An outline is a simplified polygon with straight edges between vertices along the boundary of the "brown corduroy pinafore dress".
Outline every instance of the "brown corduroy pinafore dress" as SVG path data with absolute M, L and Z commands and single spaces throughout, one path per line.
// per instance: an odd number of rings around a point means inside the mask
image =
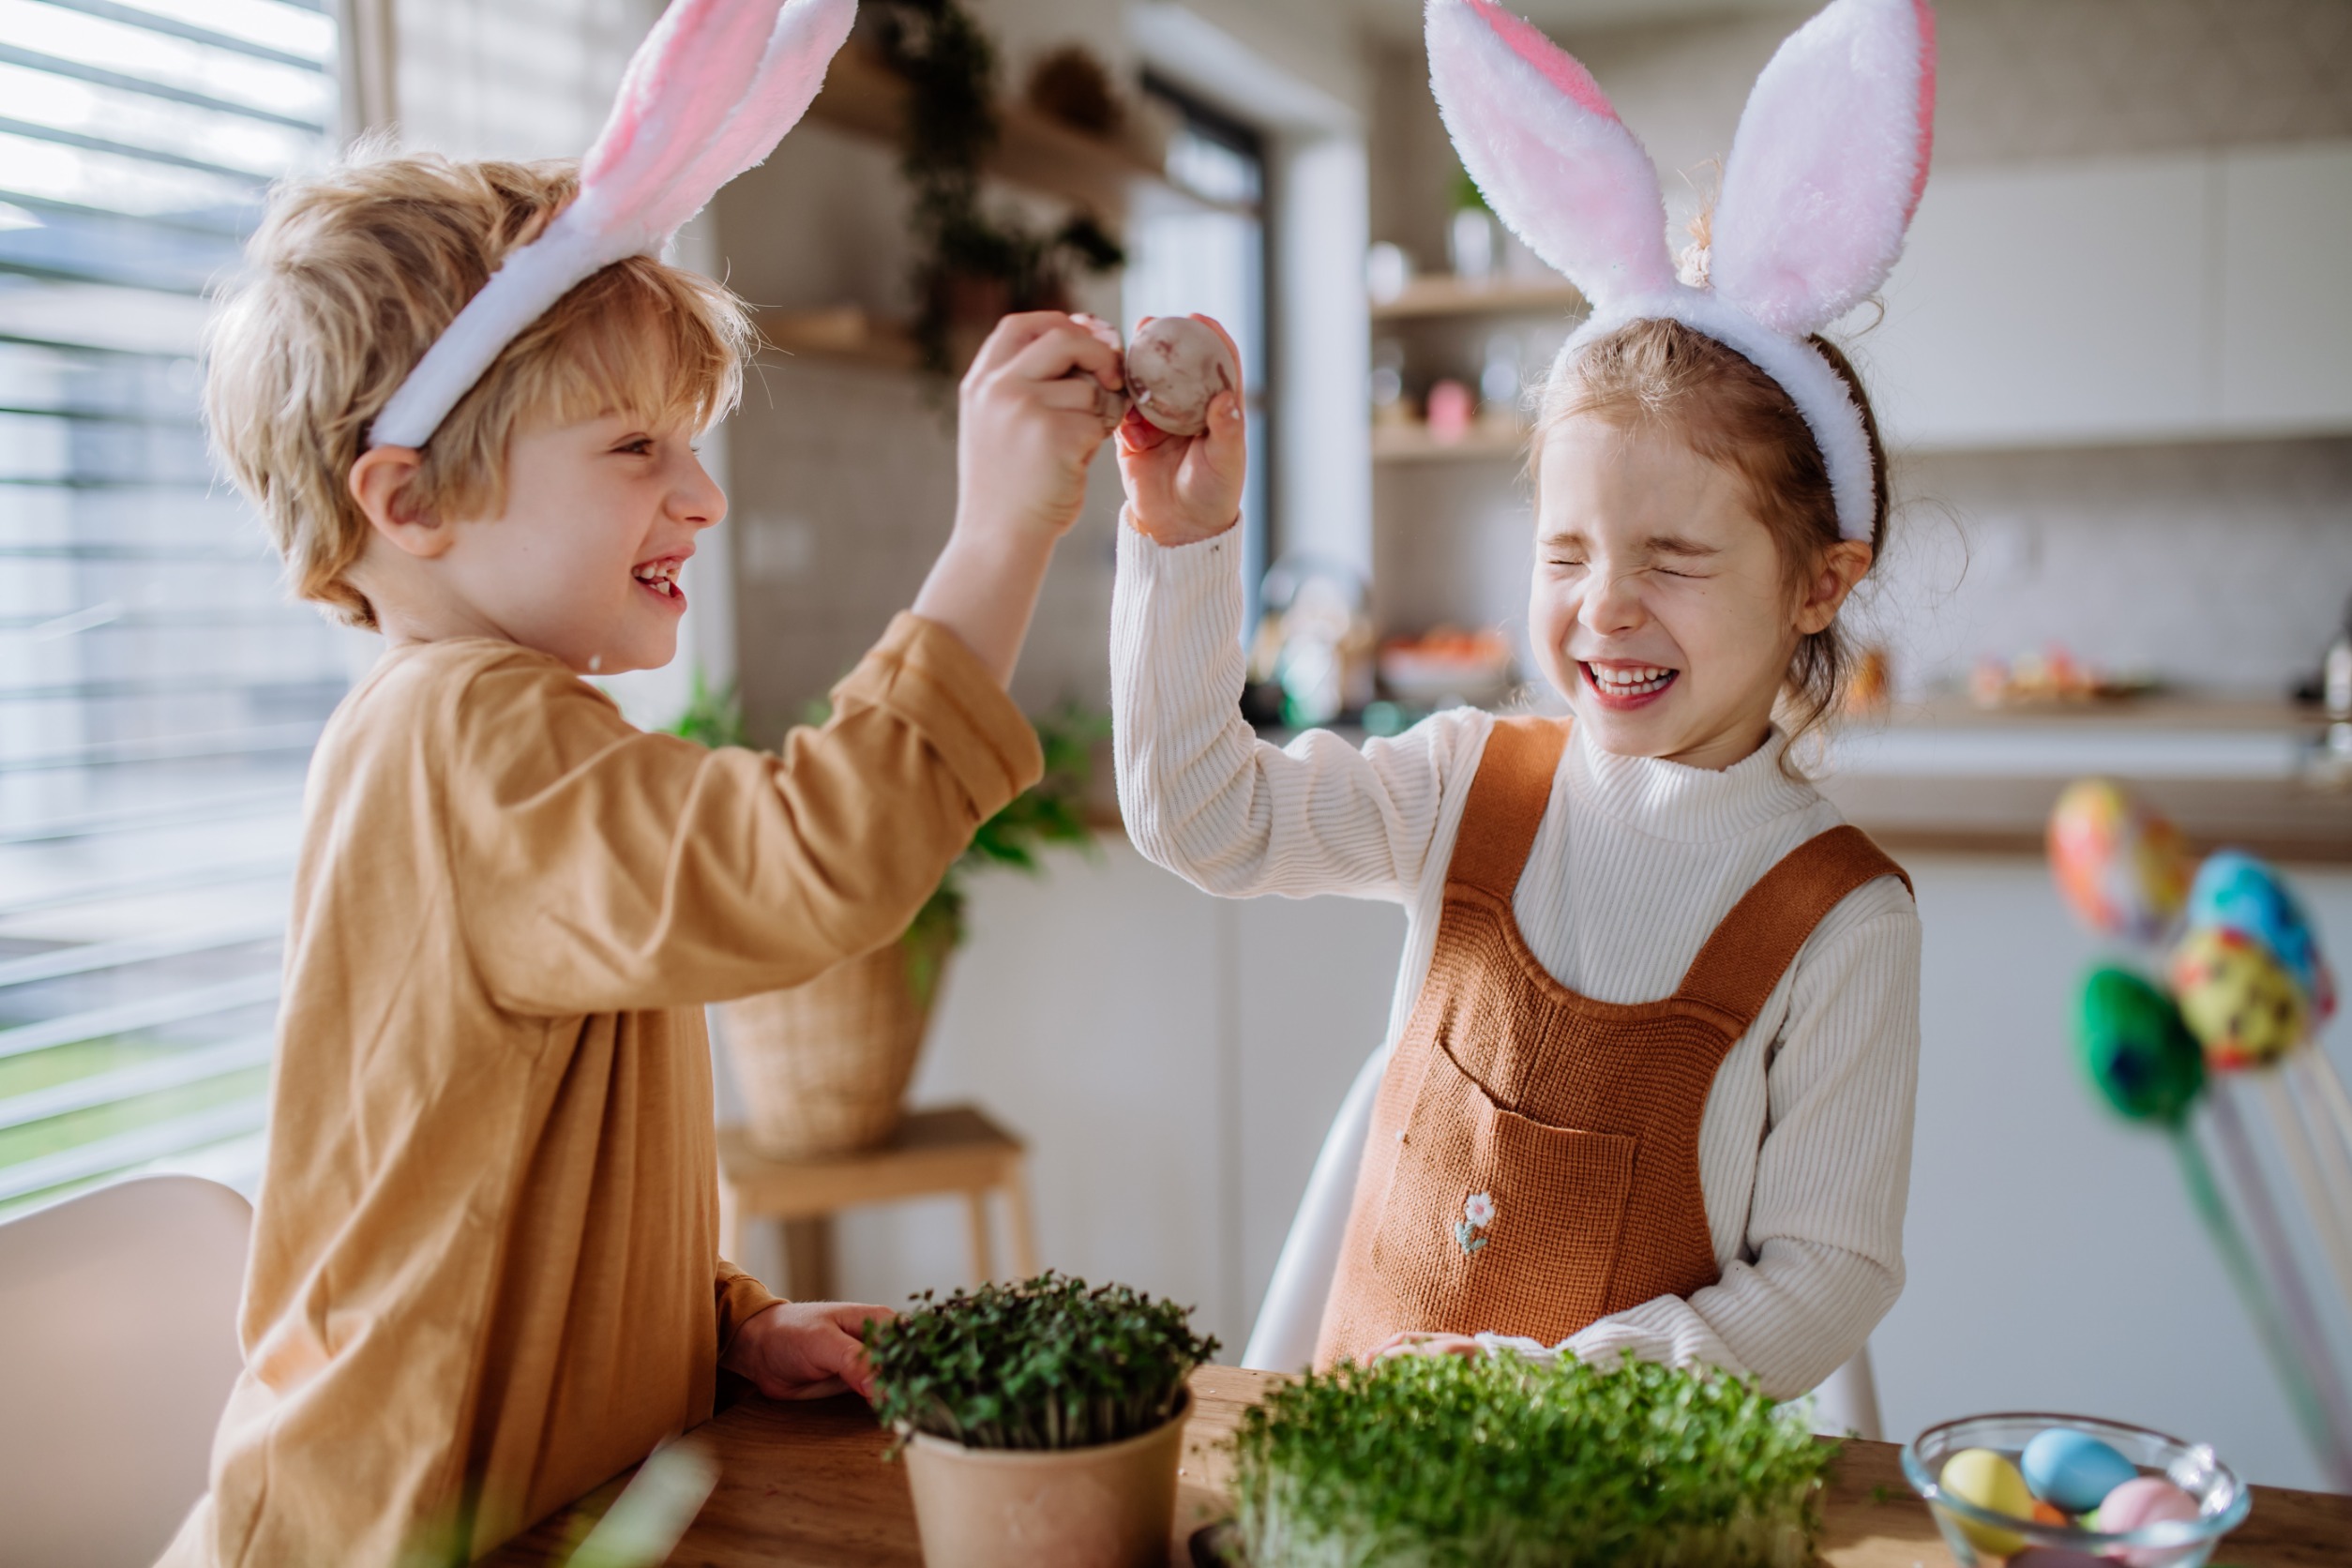
M 1882 876 L 1908 877 L 1857 828 L 1839 826 L 1798 846 L 1754 884 L 1709 938 L 1672 996 L 1627 1005 L 1591 1000 L 1560 985 L 1532 955 L 1515 922 L 1512 898 L 1546 807 L 1568 727 L 1554 720 L 1498 720 L 1480 761 L 1452 856 L 1430 970 L 1380 1088 L 1334 1286 L 1320 1324 L 1317 1366 L 1361 1358 L 1401 1331 L 1522 1335 L 1553 1345 L 1599 1319 L 1665 1294 L 1687 1296 L 1719 1279 L 1696 1161 L 1701 1119 L 1714 1076 L 1817 925 L 1846 895 Z

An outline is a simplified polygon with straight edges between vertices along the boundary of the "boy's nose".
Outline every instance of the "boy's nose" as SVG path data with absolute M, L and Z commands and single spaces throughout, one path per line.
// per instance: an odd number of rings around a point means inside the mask
M 672 493 L 671 507 L 674 516 L 699 529 L 707 529 L 722 520 L 728 509 L 727 497 L 701 463 L 698 456 L 689 454 L 686 460 L 686 472 Z

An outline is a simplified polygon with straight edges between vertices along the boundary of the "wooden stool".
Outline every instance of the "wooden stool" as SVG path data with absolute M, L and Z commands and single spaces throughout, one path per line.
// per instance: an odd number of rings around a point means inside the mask
M 1025 1145 L 972 1105 L 911 1111 L 887 1143 L 867 1152 L 805 1161 L 776 1160 L 759 1153 L 739 1125 L 718 1128 L 720 1244 L 723 1257 L 739 1261 L 746 1222 L 769 1219 L 783 1222 L 788 1293 L 797 1300 L 835 1299 L 832 1216 L 842 1209 L 954 1193 L 965 1196 L 975 1280 L 984 1282 L 995 1276 L 987 1199 L 991 1189 L 1003 1195 L 1015 1275 L 1025 1280 L 1037 1272 L 1025 1169 Z

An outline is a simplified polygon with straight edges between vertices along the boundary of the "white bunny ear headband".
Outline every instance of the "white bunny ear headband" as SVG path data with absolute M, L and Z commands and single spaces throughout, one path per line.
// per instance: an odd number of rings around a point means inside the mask
M 1681 281 L 1666 246 L 1665 205 L 1653 164 L 1584 68 L 1526 22 L 1487 0 L 1428 0 L 1425 23 L 1433 93 L 1462 161 L 1499 218 L 1591 301 L 1592 314 L 1561 350 L 1560 369 L 1592 339 L 1639 319 L 1672 319 L 1736 351 L 1789 394 L 1823 452 L 1842 538 L 1872 538 L 1876 480 L 1862 415 L 1841 378 L 1807 339 L 1877 290 L 1897 259 L 1927 175 L 1935 94 L 1935 20 L 1926 0 L 1835 0 L 1784 42 L 1754 85 L 1726 159 L 1702 279 Z
M 576 285 L 605 266 L 632 255 L 655 254 L 723 185 L 763 159 L 806 111 L 855 19 L 855 0 L 673 0 L 629 62 L 610 117 L 581 164 L 578 195 L 534 241 L 512 251 L 412 370 L 372 422 L 369 445 L 421 447 L 513 339 Z

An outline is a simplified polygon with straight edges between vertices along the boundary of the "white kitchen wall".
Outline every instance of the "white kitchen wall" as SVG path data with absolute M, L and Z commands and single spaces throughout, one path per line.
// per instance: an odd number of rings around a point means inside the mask
M 1379 1043 L 1404 927 L 1395 907 L 1337 900 L 1211 900 L 1113 841 L 1098 862 L 1060 856 L 1044 881 L 995 876 L 974 884 L 972 943 L 957 959 L 913 1097 L 919 1104 L 974 1098 L 1032 1141 L 1042 1261 L 1094 1279 L 1120 1278 L 1193 1304 L 1237 1356 L 1330 1117 L 1364 1054 Z M 2100 949 L 2067 918 L 2038 860 L 1910 855 L 1926 942 L 1920 1101 L 1907 1239 L 1907 1289 L 1873 1340 L 1887 1431 L 1900 1438 L 1963 1412 L 2049 1408 L 2107 1414 L 2208 1440 L 2254 1481 L 2303 1487 L 2321 1484 L 2162 1141 L 2113 1121 L 2078 1078 L 2066 1038 L 2073 984 Z M 842 1289 L 852 1298 L 894 1304 L 913 1290 L 969 1283 L 961 1208 L 951 1201 L 854 1213 L 842 1221 Z M 2324 929 L 2352 933 L 2352 871 L 2297 873 Z M 2352 1074 L 2352 1018 L 2339 1018 L 2327 1041 L 2340 1070 Z

